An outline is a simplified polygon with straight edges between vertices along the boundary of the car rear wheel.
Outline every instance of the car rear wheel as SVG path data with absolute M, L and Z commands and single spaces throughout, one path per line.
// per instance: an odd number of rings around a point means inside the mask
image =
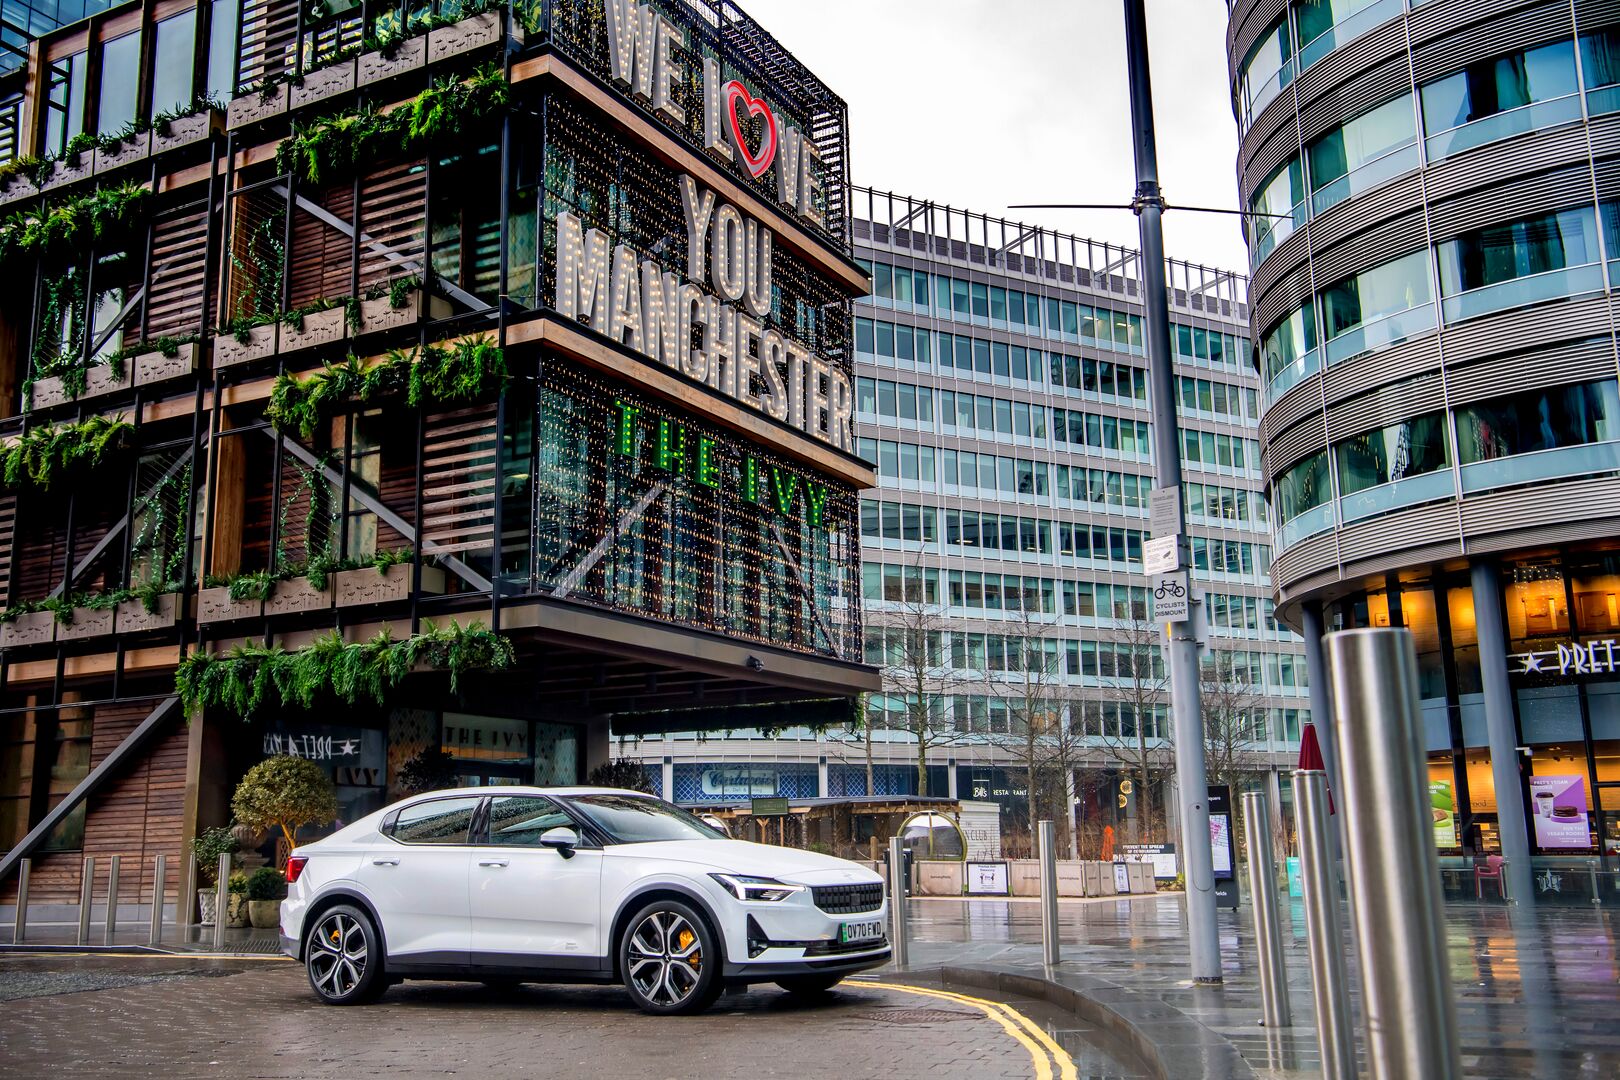
M 705 919 L 691 905 L 673 900 L 658 900 L 647 905 L 632 915 L 619 945 L 619 961 L 624 983 L 634 1002 L 645 1012 L 660 1015 L 692 1014 L 710 1007 L 722 990 L 721 972 L 723 955 L 719 942 Z
M 842 981 L 843 975 L 806 975 L 786 978 L 777 981 L 777 985 L 783 990 L 795 996 L 816 997 L 827 993 Z
M 311 987 L 321 1002 L 331 1005 L 348 1005 L 369 1003 L 381 996 L 388 984 L 383 974 L 382 953 L 377 933 L 368 914 L 355 906 L 341 905 L 323 911 L 306 940 L 305 965 Z

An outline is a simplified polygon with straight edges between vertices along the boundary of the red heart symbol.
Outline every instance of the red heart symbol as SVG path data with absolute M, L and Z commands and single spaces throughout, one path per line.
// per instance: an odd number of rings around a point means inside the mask
M 770 167 L 777 147 L 776 125 L 773 113 L 763 99 L 753 97 L 739 81 L 733 80 L 724 84 L 723 91 L 734 144 L 752 176 L 757 179 Z M 765 121 L 766 133 L 757 155 L 750 154 L 743 135 L 737 109 L 739 102 L 744 105 L 749 116 L 762 115 Z

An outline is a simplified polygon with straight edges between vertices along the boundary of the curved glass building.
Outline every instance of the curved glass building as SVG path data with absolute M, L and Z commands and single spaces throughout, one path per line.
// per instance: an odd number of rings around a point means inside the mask
M 1554 889 L 1561 857 L 1620 853 L 1620 676 L 1613 642 L 1620 638 L 1620 398 L 1617 394 L 1615 303 L 1620 261 L 1620 4 L 1581 0 L 1231 0 L 1227 44 L 1240 143 L 1237 168 L 1252 263 L 1252 332 L 1262 388 L 1263 463 L 1275 529 L 1274 588 L 1280 617 L 1304 630 L 1313 662 L 1325 629 L 1407 625 L 1417 638 L 1430 780 L 1438 807 L 1448 801 L 1456 813 L 1435 830 L 1442 852 L 1501 851 L 1520 888 Z

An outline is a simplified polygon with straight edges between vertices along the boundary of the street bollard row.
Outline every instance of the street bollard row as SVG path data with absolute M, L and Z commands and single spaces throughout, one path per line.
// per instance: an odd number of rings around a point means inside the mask
M 90 939 L 95 877 L 97 866 L 95 857 L 84 857 L 79 892 L 75 943 L 80 946 L 90 945 Z M 165 902 L 168 864 L 166 855 L 157 853 L 154 857 L 153 898 L 150 914 L 148 944 L 156 946 L 163 942 Z M 101 944 L 108 946 L 115 944 L 118 922 L 121 856 L 114 854 L 108 857 L 107 893 Z M 22 858 L 18 864 L 17 902 L 14 916 L 12 944 L 23 944 L 27 942 L 32 870 L 32 858 Z M 183 913 L 186 909 L 183 896 L 179 911 Z M 183 923 L 187 918 L 182 914 L 177 916 Z

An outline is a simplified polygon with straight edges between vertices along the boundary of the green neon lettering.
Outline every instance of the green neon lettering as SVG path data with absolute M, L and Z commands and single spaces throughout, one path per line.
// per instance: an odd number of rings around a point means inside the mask
M 772 475 L 776 509 L 785 516 L 791 514 L 794 498 L 794 493 L 798 483 L 798 478 L 790 473 L 788 477 L 788 483 L 784 485 L 781 471 L 776 466 L 772 466 L 771 471 Z
M 619 414 L 618 419 L 616 444 L 618 452 L 625 456 L 633 456 L 635 447 L 635 418 L 641 410 L 620 400 L 615 403 Z
M 744 489 L 743 494 L 745 501 L 756 505 L 760 502 L 758 466 L 756 459 L 750 455 L 746 455 L 744 459 Z
M 827 490 L 825 485 L 817 484 L 806 480 L 805 487 L 807 496 L 808 522 L 812 527 L 821 527 L 827 496 Z
M 719 486 L 719 471 L 715 453 L 715 440 L 705 437 L 700 437 L 698 448 L 697 480 L 702 484 L 713 488 Z
M 658 465 L 662 469 L 672 472 L 682 472 L 687 463 L 686 445 L 687 437 L 684 429 L 666 419 L 659 419 Z

